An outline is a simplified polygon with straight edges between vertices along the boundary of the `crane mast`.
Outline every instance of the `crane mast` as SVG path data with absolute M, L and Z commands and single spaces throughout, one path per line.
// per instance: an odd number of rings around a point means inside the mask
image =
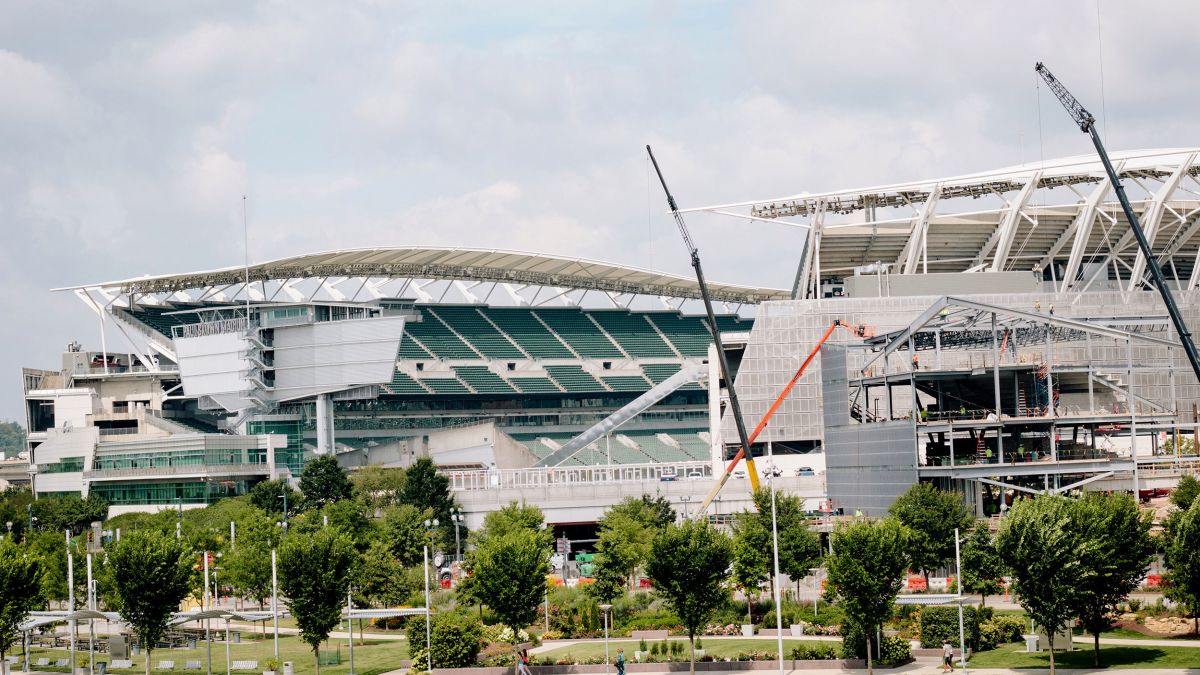
M 646 145 L 647 152 L 666 195 L 668 204 L 690 256 L 707 316 L 708 325 L 716 350 L 721 375 L 728 388 L 731 412 L 734 418 L 743 452 L 745 453 L 748 474 L 753 490 L 759 489 L 759 482 L 748 435 L 725 352 L 715 317 L 698 250 L 694 244 L 674 198 L 667 185 L 650 146 Z
M 1156 258 L 1127 197 L 1122 184 L 1113 166 L 1095 127 L 1095 119 L 1050 71 L 1039 61 L 1035 69 L 1084 133 L 1089 134 L 1117 196 L 1125 216 L 1142 252 L 1153 283 L 1161 295 L 1188 360 L 1198 381 L 1200 381 L 1200 358 L 1190 332 L 1177 305 Z

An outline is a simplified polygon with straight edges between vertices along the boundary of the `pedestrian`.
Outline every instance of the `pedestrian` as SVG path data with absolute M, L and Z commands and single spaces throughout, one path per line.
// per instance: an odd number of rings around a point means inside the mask
M 617 675 L 625 675 L 625 657 L 623 648 L 618 648 L 616 658 L 616 669 Z
M 527 649 L 523 649 L 518 653 L 517 668 L 517 675 L 532 675 L 529 666 L 529 657 Z
M 943 673 L 953 671 L 953 648 L 947 640 L 944 640 L 942 645 L 943 657 Z

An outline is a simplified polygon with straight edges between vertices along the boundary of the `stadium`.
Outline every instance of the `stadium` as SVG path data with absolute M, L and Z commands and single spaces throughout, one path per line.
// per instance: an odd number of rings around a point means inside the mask
M 60 368 L 26 368 L 22 373 L 29 428 L 28 474 L 36 494 L 99 494 L 117 512 L 203 505 L 271 477 L 297 477 L 307 458 L 333 452 L 344 466 L 402 466 L 427 455 L 446 473 L 472 528 L 494 507 L 515 499 L 540 505 L 557 530 L 592 524 L 607 507 L 627 495 L 662 494 L 683 514 L 694 514 L 737 443 L 695 279 L 626 265 L 511 251 L 400 247 L 316 253 L 237 267 L 63 287 L 100 317 L 99 349 L 68 345 Z M 755 223 L 782 221 L 807 229 L 791 289 L 709 283 L 747 426 L 756 427 L 812 349 L 819 355 L 778 407 L 755 447 L 760 472 L 806 500 L 807 508 L 878 514 L 915 481 L 929 481 L 959 491 L 980 516 L 1002 512 L 1013 494 L 1090 489 L 1152 491 L 1196 470 L 1196 409 L 1200 393 L 1099 161 L 1069 158 L 963 176 L 690 209 Z M 1200 148 L 1118 152 L 1113 159 L 1190 325 L 1200 323 Z M 715 520 L 750 506 L 747 476 L 737 473 L 707 512 Z M 863 331 L 830 331 L 834 325 L 865 326 Z

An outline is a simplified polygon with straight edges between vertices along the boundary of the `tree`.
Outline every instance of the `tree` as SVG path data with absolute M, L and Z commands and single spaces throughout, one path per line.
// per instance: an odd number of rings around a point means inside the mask
M 21 452 L 26 450 L 25 446 L 26 434 L 24 428 L 18 423 L 14 421 L 12 422 L 0 422 L 0 458 L 16 457 Z
M 724 584 L 732 558 L 732 544 L 729 538 L 702 521 L 687 521 L 679 525 L 670 524 L 656 535 L 646 567 L 646 573 L 654 585 L 656 593 L 662 596 L 684 625 L 691 644 L 690 673 L 695 673 L 695 636 L 719 605 L 726 600 L 728 594 Z
M 193 573 L 191 555 L 180 540 L 153 530 L 126 532 L 121 539 L 109 548 L 101 574 L 107 576 L 109 592 L 105 599 L 108 604 L 120 613 L 123 621 L 133 629 L 146 652 L 145 672 L 149 675 L 152 650 L 166 632 L 168 622 L 183 600 L 192 590 Z
M 981 604 L 986 606 L 986 596 L 999 593 L 1002 589 L 1003 564 L 997 551 L 987 525 L 979 524 L 972 531 L 962 548 L 961 555 L 961 577 L 964 591 L 974 594 L 979 593 L 982 598 Z
M 67 563 L 67 548 L 61 533 L 45 532 L 34 532 L 27 538 L 26 546 L 43 561 L 43 569 L 40 582 L 40 592 L 43 605 L 48 607 L 51 602 L 68 600 L 68 588 L 66 571 Z
M 358 469 L 350 477 L 353 487 L 354 495 L 364 501 L 371 510 L 383 509 L 399 503 L 399 496 L 404 486 L 406 479 L 406 471 L 401 468 L 387 468 L 377 465 L 369 465 Z
M 407 504 L 385 508 L 380 526 L 384 540 L 392 556 L 399 565 L 406 567 L 421 563 L 424 553 L 424 548 L 429 542 L 429 536 L 424 526 L 425 514 L 414 506 Z
M 489 539 L 503 536 L 512 532 L 523 530 L 537 534 L 544 547 L 549 548 L 552 542 L 552 533 L 545 526 L 543 513 L 539 507 L 522 504 L 514 501 L 497 510 L 488 513 L 485 517 L 482 529 L 472 533 L 471 537 L 477 547 L 485 544 Z
M 733 525 L 733 556 L 732 571 L 735 584 L 744 590 L 747 606 L 747 623 L 753 623 L 752 612 L 753 597 L 751 591 L 757 591 L 760 585 L 769 578 L 772 567 L 772 539 L 770 527 L 763 527 L 759 514 L 747 511 L 739 514 Z
M 276 527 L 264 517 L 260 516 L 239 521 L 237 528 L 238 534 L 236 547 L 224 556 L 224 577 L 228 583 L 240 592 L 242 596 L 257 600 L 261 609 L 264 605 L 272 590 L 271 550 L 277 545 L 278 532 Z
M 667 499 L 661 496 L 653 497 L 645 494 L 639 497 L 626 497 L 608 510 L 606 517 L 621 514 L 643 523 L 658 532 L 676 521 L 677 515 Z
M 74 534 L 80 533 L 93 522 L 106 520 L 108 509 L 108 503 L 96 495 L 90 495 L 86 500 L 74 494 L 57 497 L 36 499 L 33 503 L 33 512 L 39 528 L 60 533 L 68 529 Z
M 818 535 L 810 529 L 803 507 L 803 501 L 799 496 L 776 493 L 775 504 L 776 520 L 779 542 L 779 562 L 781 571 L 797 582 L 810 574 L 810 570 L 819 565 L 822 553 L 821 543 Z M 769 490 L 758 490 L 754 496 L 757 517 L 769 532 L 771 525 L 771 495 Z
M 352 543 L 345 535 L 326 527 L 313 534 L 291 534 L 280 549 L 278 563 L 281 589 L 286 597 L 289 610 L 296 620 L 301 639 L 312 649 L 318 675 L 320 668 L 318 648 L 340 621 L 356 557 Z
M 323 507 L 341 500 L 350 498 L 353 487 L 344 469 L 339 465 L 335 456 L 328 454 L 316 458 L 306 465 L 300 477 L 299 487 L 306 501 L 319 507 Z
M 908 552 L 913 566 L 921 570 L 925 578 L 927 587 L 930 570 L 938 568 L 954 558 L 956 528 L 965 534 L 972 525 L 973 520 L 957 494 L 942 491 L 928 483 L 916 483 L 897 499 L 889 511 L 910 531 Z
M 548 550 L 546 539 L 541 532 L 524 528 L 518 528 L 496 536 L 490 536 L 466 557 L 466 565 L 473 578 L 474 597 L 483 599 L 500 620 L 512 629 L 515 634 L 536 619 L 538 607 L 546 591 L 546 577 L 549 571 Z
M 380 539 L 372 542 L 359 561 L 354 574 L 354 587 L 356 597 L 373 606 L 405 604 L 418 587 L 412 583 L 412 577 L 396 558 L 388 542 Z
M 284 516 L 284 501 L 283 496 L 286 495 L 288 517 L 298 512 L 301 505 L 300 494 L 291 488 L 287 480 L 275 480 L 261 481 L 252 487 L 249 494 L 250 503 L 273 518 L 280 518 Z
M 1156 552 L 1149 535 L 1152 518 L 1150 513 L 1142 514 L 1132 495 L 1089 493 L 1071 504 L 1072 524 L 1081 537 L 1091 544 L 1081 550 L 1081 562 L 1087 573 L 1081 579 L 1075 608 L 1082 625 L 1094 638 L 1094 665 L 1100 666 L 1100 633 L 1112 627 L 1110 616 L 1116 611 L 1117 605 L 1136 589 Z
M 422 512 L 428 511 L 430 519 L 438 519 L 442 542 L 453 545 L 453 525 L 450 516 L 455 504 L 450 492 L 448 478 L 439 472 L 431 459 L 427 457 L 422 457 L 406 470 L 404 484 L 398 495 L 400 503 L 412 505 Z
M 26 550 L 21 549 L 11 542 L 7 541 L 0 543 L 0 665 L 0 673 L 7 675 L 7 664 L 5 657 L 21 635 L 20 626 L 39 602 L 41 597 L 41 580 L 43 569 L 40 559 Z
M 1200 500 L 1194 500 L 1186 511 L 1181 512 L 1173 519 L 1170 535 L 1164 558 L 1169 572 L 1166 595 L 1173 600 L 1187 607 L 1194 620 L 1194 632 L 1200 634 Z
M 1054 635 L 1062 631 L 1073 616 L 1082 589 L 1093 582 L 1088 576 L 1095 573 L 1083 565 L 1082 560 L 1093 553 L 1086 548 L 1096 545 L 1073 532 L 1070 501 L 1064 497 L 1043 495 L 1032 499 L 1018 502 L 1003 520 L 995 542 L 1003 562 L 1012 571 L 1013 589 L 1021 605 L 1035 622 L 1047 631 L 1050 654 L 1050 671 L 1054 672 Z
M 1181 511 L 1187 511 L 1195 501 L 1197 496 L 1200 496 L 1200 481 L 1194 475 L 1186 474 L 1182 476 L 1175 489 L 1172 490 L 1169 496 L 1169 500 L 1175 507 Z
M 891 615 L 894 602 L 909 564 L 910 533 L 896 518 L 858 522 L 833 533 L 833 553 L 826 558 L 827 583 L 831 591 L 842 600 L 847 620 L 866 635 L 866 652 L 868 671 L 872 673 L 872 642 L 877 630 Z

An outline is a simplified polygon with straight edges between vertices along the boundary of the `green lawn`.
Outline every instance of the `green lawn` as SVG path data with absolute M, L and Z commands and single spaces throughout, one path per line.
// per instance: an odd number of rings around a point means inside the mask
M 777 649 L 777 638 L 707 639 L 701 638 L 702 646 L 706 653 L 716 658 L 735 657 L 740 653 L 753 651 L 772 652 Z M 603 658 L 605 649 L 603 639 L 559 648 L 537 654 L 538 659 L 569 659 L 581 661 L 589 659 Z M 633 662 L 633 652 L 639 648 L 639 641 L 625 638 L 619 641 L 610 640 L 610 657 L 615 658 L 617 647 L 625 649 L 627 661 Z M 792 648 L 804 644 L 809 646 L 830 645 L 840 649 L 840 642 L 825 642 L 784 638 L 784 656 L 789 659 Z M 688 654 L 687 638 L 672 638 L 670 642 L 681 642 L 684 646 L 684 659 Z M 649 647 L 662 640 L 646 640 Z
M 400 661 L 408 658 L 408 642 L 395 640 L 377 641 L 368 638 L 365 645 L 354 643 L 355 675 L 372 675 L 400 668 Z M 154 651 L 151 656 L 151 671 L 158 673 L 189 673 L 193 675 L 202 675 L 207 654 L 206 646 L 202 642 L 198 649 L 162 649 Z M 280 661 L 293 661 L 296 675 L 306 675 L 316 673 L 311 650 L 295 636 L 280 636 Z M 266 669 L 266 661 L 273 656 L 273 640 L 269 638 L 232 644 L 230 652 L 232 660 L 258 660 L 259 671 L 242 671 L 242 675 L 255 675 Z M 342 663 L 338 665 L 322 665 L 322 675 L 349 675 L 347 640 L 332 640 L 322 650 L 340 650 Z M 225 643 L 212 644 L 212 668 L 214 675 L 226 673 Z M 31 663 L 40 657 L 50 658 L 52 664 L 58 659 L 69 658 L 68 650 L 35 648 L 30 651 Z M 108 672 L 134 675 L 142 673 L 145 666 L 145 655 L 132 657 L 133 669 Z M 198 660 L 203 663 L 200 671 L 184 671 L 186 660 Z M 174 660 L 174 670 L 160 670 L 156 667 L 161 660 Z M 67 667 L 57 668 L 36 666 L 34 670 L 67 672 Z M 108 654 L 97 653 L 97 661 L 110 661 Z M 87 658 L 85 650 L 77 653 L 77 657 Z
M 1200 649 L 1184 647 L 1105 646 L 1101 645 L 1101 667 L 1122 668 L 1200 668 Z M 974 668 L 1047 668 L 1049 664 L 1048 652 L 1026 653 L 1024 643 L 1013 643 L 974 655 L 968 664 Z M 1056 666 L 1066 668 L 1093 668 L 1093 651 L 1089 648 L 1066 652 L 1055 652 Z

